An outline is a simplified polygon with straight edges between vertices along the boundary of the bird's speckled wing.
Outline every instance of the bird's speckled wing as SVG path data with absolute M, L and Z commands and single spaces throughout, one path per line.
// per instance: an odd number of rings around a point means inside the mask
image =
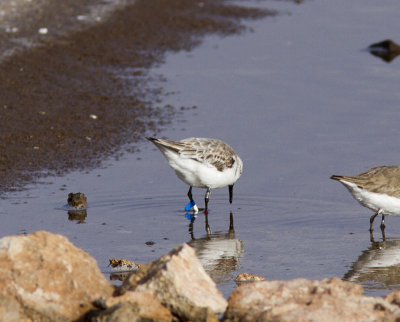
M 332 176 L 332 179 L 339 180 L 343 180 L 351 182 L 355 184 L 361 188 L 365 189 L 371 192 L 384 193 L 390 196 L 400 198 L 400 166 L 379 166 L 371 169 L 358 175 L 352 177 L 348 176 Z
M 215 167 L 218 171 L 222 171 L 226 168 L 232 168 L 234 164 L 235 160 L 233 157 L 235 154 L 234 150 L 227 144 L 222 141 L 216 139 L 198 138 L 190 138 L 179 141 L 179 143 L 183 144 L 183 148 L 178 152 L 182 155 L 200 162 L 207 163 Z

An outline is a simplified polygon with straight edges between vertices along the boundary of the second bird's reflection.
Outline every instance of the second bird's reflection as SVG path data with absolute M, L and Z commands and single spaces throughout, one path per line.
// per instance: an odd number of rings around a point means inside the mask
M 194 229 L 195 217 L 192 216 L 189 226 L 189 232 L 191 240 L 188 244 L 195 248 L 196 253 L 205 270 L 212 277 L 215 282 L 219 283 L 232 280 L 234 271 L 238 269 L 240 260 L 243 255 L 244 249 L 242 241 L 236 238 L 234 227 L 233 215 L 230 211 L 228 231 L 222 232 L 221 231 L 212 233 L 208 220 L 208 215 L 205 215 L 205 235 L 200 238 L 195 238 L 194 233 Z
M 374 290 L 378 290 L 397 289 L 400 284 L 400 238 L 392 239 L 391 237 L 388 241 L 385 237 L 384 230 L 382 230 L 382 241 L 375 241 L 373 234 L 371 232 L 371 243 L 369 248 L 363 251 L 359 257 L 352 265 L 349 271 L 344 275 L 343 279 L 361 284 L 365 289 Z

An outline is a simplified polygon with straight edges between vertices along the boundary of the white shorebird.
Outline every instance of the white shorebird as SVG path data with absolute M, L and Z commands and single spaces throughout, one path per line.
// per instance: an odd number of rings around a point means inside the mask
M 381 214 L 382 216 L 381 227 L 382 231 L 385 227 L 384 223 L 385 215 L 400 215 L 400 166 L 378 166 L 358 175 L 352 177 L 348 176 L 332 175 L 331 179 L 341 182 L 350 192 L 355 199 L 362 205 L 374 211 L 376 213 L 370 217 L 370 231 L 373 231 L 373 224 L 375 217 Z
M 196 213 L 198 209 L 193 200 L 192 193 L 192 187 L 198 187 L 207 189 L 205 196 L 205 213 L 208 213 L 208 203 L 211 189 L 229 186 L 229 200 L 232 204 L 233 185 L 241 175 L 243 170 L 243 163 L 241 159 L 228 144 L 220 140 L 205 138 L 189 138 L 178 141 L 174 141 L 152 138 L 146 138 L 157 146 L 168 161 L 170 166 L 174 169 L 179 178 L 190 186 L 188 194 L 191 206 Z

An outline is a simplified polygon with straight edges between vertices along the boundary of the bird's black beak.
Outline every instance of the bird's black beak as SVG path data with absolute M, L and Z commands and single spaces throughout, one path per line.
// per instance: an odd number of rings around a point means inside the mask
M 232 203 L 233 195 L 233 185 L 229 185 L 229 202 Z

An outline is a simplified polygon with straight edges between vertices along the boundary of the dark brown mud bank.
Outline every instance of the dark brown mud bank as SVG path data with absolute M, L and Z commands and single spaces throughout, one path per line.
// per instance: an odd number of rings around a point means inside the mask
M 127 143 L 134 147 L 147 131 L 155 132 L 174 116 L 174 108 L 162 106 L 162 90 L 150 86 L 147 71 L 153 64 L 161 62 L 167 51 L 190 50 L 199 43 L 204 35 L 212 33 L 227 35 L 238 33 L 245 29 L 241 19 L 257 19 L 275 13 L 230 4 L 219 0 L 194 1 L 186 0 L 140 0 L 116 9 L 103 21 L 71 30 L 71 16 L 77 13 L 76 7 L 85 5 L 91 1 L 59 1 L 51 1 L 52 5 L 33 12 L 38 18 L 23 21 L 22 28 L 12 31 L 16 34 L 29 31 L 29 23 L 35 31 L 42 25 L 62 24 L 56 27 L 68 32 L 51 35 L 50 28 L 48 37 L 38 36 L 31 38 L 39 46 L 33 46 L 9 55 L 2 59 L 0 68 L 0 193 L 20 187 L 41 175 L 64 173 L 69 170 L 96 166 L 104 156 L 110 155 Z M 0 42 L 3 52 L 10 49 L 12 39 L 3 33 Z M 120 77 L 126 73 L 129 67 L 129 77 Z M 63 3 L 62 9 L 53 3 Z M 65 18 L 63 12 L 70 18 Z

